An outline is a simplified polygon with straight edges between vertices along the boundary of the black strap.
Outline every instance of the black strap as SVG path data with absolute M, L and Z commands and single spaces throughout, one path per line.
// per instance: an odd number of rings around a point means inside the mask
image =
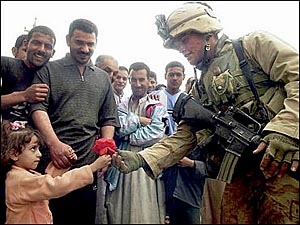
M 257 103 L 257 107 L 261 121 L 269 121 L 268 116 L 267 110 L 261 102 L 256 88 L 252 78 L 252 74 L 251 73 L 248 66 L 248 62 L 245 57 L 243 53 L 242 46 L 242 40 L 240 39 L 236 39 L 238 40 L 232 40 L 233 46 L 239 60 L 239 64 L 242 71 L 248 82 L 255 99 Z
M 248 63 L 244 56 L 242 48 L 241 40 L 232 40 L 233 46 L 239 60 L 239 64 L 241 69 L 247 80 L 251 90 L 259 106 L 260 105 L 261 105 L 260 99 L 251 75 L 251 73 L 249 70 Z

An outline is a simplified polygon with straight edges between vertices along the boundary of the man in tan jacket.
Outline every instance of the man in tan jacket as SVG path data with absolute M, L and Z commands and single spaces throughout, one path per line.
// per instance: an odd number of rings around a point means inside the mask
M 218 199 L 217 205 L 213 205 L 213 220 L 204 222 L 244 224 L 259 223 L 281 224 L 288 223 L 299 223 L 299 172 L 297 171 L 299 162 L 299 55 L 297 51 L 286 43 L 268 32 L 254 32 L 240 38 L 244 57 L 251 74 L 250 82 L 246 79 L 247 74 L 242 71 L 233 43 L 225 34 L 221 34 L 222 27 L 209 4 L 198 2 L 185 4 L 171 13 L 167 19 L 162 15 L 157 16 L 158 32 L 164 41 L 164 47 L 177 50 L 184 55 L 194 68 L 201 71 L 201 76 L 193 86 L 190 95 L 199 101 L 201 105 L 214 112 L 225 111 L 230 106 L 238 108 L 263 125 L 260 144 L 247 151 L 245 155 L 240 158 L 235 168 L 232 180 L 224 182 L 217 179 L 218 171 L 223 160 L 224 148 L 219 138 L 202 150 L 207 154 L 207 168 L 209 177 L 206 182 L 204 198 L 207 197 L 208 189 L 212 199 Z M 123 151 L 113 157 L 113 164 L 126 174 L 142 166 L 152 178 L 157 177 L 163 169 L 174 164 L 192 150 L 196 145 L 196 131 L 203 130 L 203 137 L 201 142 L 205 142 L 214 129 L 203 129 L 199 123 L 192 122 L 182 119 L 175 134 L 136 154 L 129 152 Z M 207 206 L 204 199 L 203 211 Z M 219 185 L 211 185 L 214 181 Z

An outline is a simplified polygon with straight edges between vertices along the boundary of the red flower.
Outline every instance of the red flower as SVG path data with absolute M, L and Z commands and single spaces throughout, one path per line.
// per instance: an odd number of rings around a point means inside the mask
M 101 138 L 97 140 L 96 140 L 95 144 L 92 149 L 98 154 L 101 155 L 107 154 L 111 155 L 114 154 L 117 148 L 113 139 Z

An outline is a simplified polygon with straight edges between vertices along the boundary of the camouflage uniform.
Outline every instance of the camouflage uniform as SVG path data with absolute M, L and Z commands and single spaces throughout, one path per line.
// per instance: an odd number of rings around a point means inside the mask
M 279 39 L 266 32 L 254 32 L 243 37 L 242 42 L 245 54 L 250 64 L 253 80 L 261 100 L 268 111 L 268 118 L 270 122 L 266 123 L 264 130 L 284 134 L 299 141 L 299 59 L 298 52 Z M 250 155 L 238 165 L 238 171 L 231 184 L 226 184 L 220 207 L 220 223 L 299 223 L 299 181 L 289 173 L 280 178 L 276 176 L 266 179 L 259 168 L 260 159 Z M 239 63 L 230 39 L 225 34 L 218 41 L 214 56 L 207 67 L 200 68 L 202 72 L 200 86 L 193 85 L 191 94 L 205 105 L 215 111 L 222 110 L 223 106 L 231 105 L 239 107 L 255 118 L 259 119 L 256 110 L 256 106 L 253 95 L 245 78 L 240 68 Z M 154 178 L 158 176 L 164 168 L 171 166 L 188 153 L 196 146 L 196 138 L 195 133 L 198 129 L 196 124 L 191 124 L 181 121 L 176 134 L 140 152 L 150 168 L 148 175 Z M 210 149 L 209 157 L 218 164 L 221 158 L 219 149 Z M 207 137 L 203 131 L 203 140 Z

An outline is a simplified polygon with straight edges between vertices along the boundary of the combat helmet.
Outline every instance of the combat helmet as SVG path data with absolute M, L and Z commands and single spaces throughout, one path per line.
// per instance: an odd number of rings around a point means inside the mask
M 164 39 L 164 48 L 174 48 L 173 43 L 174 38 L 179 35 L 190 31 L 194 31 L 200 33 L 217 33 L 223 29 L 218 18 L 215 15 L 212 9 L 208 4 L 200 2 L 187 2 L 182 6 L 171 13 L 167 19 L 165 19 L 165 15 L 156 15 L 156 24 L 158 28 L 158 34 Z

